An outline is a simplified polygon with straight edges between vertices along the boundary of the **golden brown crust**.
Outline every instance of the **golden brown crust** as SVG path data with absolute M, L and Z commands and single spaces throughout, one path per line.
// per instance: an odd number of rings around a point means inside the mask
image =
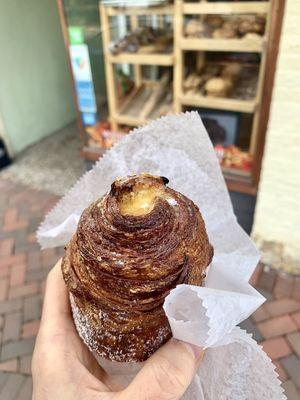
M 171 337 L 171 331 L 162 306 L 165 298 L 176 285 L 182 283 L 201 285 L 207 267 L 211 261 L 213 252 L 205 230 L 205 225 L 197 206 L 185 196 L 165 186 L 166 181 L 161 178 L 144 174 L 140 176 L 133 176 L 114 182 L 109 193 L 89 206 L 81 216 L 76 233 L 68 245 L 62 265 L 63 276 L 72 295 L 72 304 L 74 319 L 79 333 L 92 350 L 112 360 L 123 361 L 144 361 L 159 347 Z M 156 198 L 153 210 L 141 216 L 122 215 L 119 208 L 119 201 L 125 193 L 129 193 L 137 184 L 162 188 L 163 196 Z

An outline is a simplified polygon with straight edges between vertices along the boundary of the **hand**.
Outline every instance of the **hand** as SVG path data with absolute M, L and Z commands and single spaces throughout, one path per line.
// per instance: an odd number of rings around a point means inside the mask
M 68 292 L 63 280 L 59 261 L 48 275 L 41 325 L 37 338 L 32 362 L 33 384 L 33 400 L 145 400 L 176 400 L 181 398 L 191 381 L 203 356 L 203 350 L 194 346 L 172 339 L 155 353 L 146 363 L 126 389 L 120 388 L 113 379 L 101 368 L 96 360 L 77 334 L 71 315 Z

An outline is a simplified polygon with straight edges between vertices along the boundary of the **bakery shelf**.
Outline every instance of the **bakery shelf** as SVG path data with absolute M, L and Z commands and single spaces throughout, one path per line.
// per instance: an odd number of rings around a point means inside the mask
M 115 114 L 114 116 L 115 122 L 116 120 L 118 124 L 131 126 L 134 127 L 141 126 L 146 124 L 150 121 L 146 119 L 134 116 L 125 114 Z
M 138 126 L 146 124 L 152 119 L 159 116 L 159 111 L 167 106 L 166 97 L 167 91 L 166 87 L 168 80 L 168 74 L 165 74 L 160 81 L 143 81 L 141 86 L 133 89 L 119 105 L 118 112 L 114 115 L 114 119 L 120 124 L 132 126 Z
M 243 39 L 224 39 L 202 38 L 181 38 L 180 43 L 180 47 L 182 50 L 203 51 L 212 51 L 235 52 L 254 52 L 261 53 L 264 49 L 264 39 L 262 36 L 261 40 L 254 40 L 242 38 Z
M 173 54 L 149 54 L 129 53 L 121 53 L 117 55 L 107 55 L 108 61 L 114 64 L 120 64 L 124 63 L 140 65 L 153 65 L 168 66 L 172 66 L 174 61 Z
M 255 100 L 243 100 L 227 98 L 221 98 L 205 96 L 197 95 L 183 94 L 180 98 L 181 104 L 187 106 L 192 106 L 204 108 L 216 109 L 229 111 L 233 111 L 247 113 L 251 113 L 255 112 L 256 106 Z
M 130 7 L 113 7 L 100 1 L 101 23 L 105 60 L 107 91 L 108 95 L 109 117 L 112 129 L 117 131 L 121 125 L 137 126 L 145 124 L 172 109 L 176 112 L 182 112 L 185 106 L 239 112 L 251 115 L 252 119 L 252 126 L 249 152 L 257 159 L 260 128 L 262 95 L 266 78 L 266 69 L 270 39 L 274 33 L 271 28 L 279 18 L 276 12 L 279 0 L 247 1 L 216 1 L 174 0 L 174 5 L 170 4 L 151 7 L 135 6 L 133 1 Z M 231 93 L 232 98 L 220 98 L 204 96 L 204 90 L 183 92 L 183 84 L 187 72 L 185 63 L 187 50 L 196 53 L 192 55 L 196 60 L 195 67 L 200 65 L 214 52 L 224 52 L 225 60 L 229 52 L 236 53 L 256 53 L 255 57 L 259 62 L 255 98 L 238 93 Z M 166 21 L 173 23 L 174 45 L 166 49 L 152 49 L 152 55 L 149 49 L 141 54 L 141 47 L 137 53 L 122 53 L 114 55 L 109 51 L 112 41 L 111 17 L 126 15 L 126 29 L 133 31 L 144 24 L 144 16 L 158 16 L 156 22 L 163 25 Z M 233 18 L 254 15 L 264 15 L 266 22 L 264 36 L 248 35 L 248 38 L 225 38 L 209 37 L 209 32 L 200 37 L 192 37 L 184 36 L 186 23 L 189 17 L 199 16 L 199 21 L 203 21 L 210 16 L 224 15 L 224 20 L 232 15 Z M 170 78 L 166 87 L 161 92 L 159 99 L 153 100 L 147 105 L 147 100 L 142 98 L 141 88 L 144 84 L 145 70 L 142 65 L 168 66 L 173 68 L 160 68 L 159 71 L 168 70 L 173 76 L 173 88 L 170 90 Z M 133 78 L 136 89 L 120 102 L 115 79 L 115 64 L 132 64 Z M 253 177 L 257 174 L 255 168 L 253 172 L 249 172 L 245 176 L 237 170 L 230 171 L 223 170 L 228 185 L 231 189 L 249 193 L 255 189 L 253 185 L 258 182 Z M 162 96 L 163 91 L 168 93 L 171 91 L 172 96 Z M 171 18 L 165 18 L 168 14 Z
M 232 14 L 261 14 L 268 13 L 270 5 L 270 2 L 262 1 L 260 2 L 252 1 L 250 2 L 220 2 L 212 3 L 208 2 L 196 3 L 183 3 L 182 7 L 183 13 L 187 15 L 204 14 L 221 14 L 225 15 Z
M 141 7 L 119 7 L 121 8 L 113 7 L 106 7 L 106 12 L 109 17 L 121 15 L 139 16 L 150 15 L 172 15 L 174 11 L 174 7 L 171 5 L 167 5 L 165 6 Z

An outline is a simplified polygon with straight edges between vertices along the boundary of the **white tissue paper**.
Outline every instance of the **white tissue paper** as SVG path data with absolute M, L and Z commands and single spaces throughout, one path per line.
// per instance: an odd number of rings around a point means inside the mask
M 118 177 L 144 172 L 165 176 L 170 180 L 169 186 L 191 198 L 198 206 L 202 214 L 210 241 L 214 248 L 214 257 L 208 272 L 204 288 L 185 284 L 176 286 L 166 298 L 164 308 L 175 338 L 207 348 L 204 359 L 195 378 L 183 399 L 196 400 L 281 400 L 286 399 L 273 365 L 260 346 L 244 331 L 236 326 L 251 314 L 266 300 L 248 282 L 259 260 L 259 254 L 252 241 L 237 223 L 226 186 L 212 145 L 198 113 L 190 112 L 184 114 L 167 116 L 135 130 L 105 154 L 95 165 L 93 169 L 84 175 L 48 215 L 38 230 L 38 239 L 43 248 L 59 246 L 67 243 L 75 231 L 81 213 L 87 206 L 110 190 L 111 183 Z M 114 363 L 114 368 L 118 374 L 128 374 L 128 368 Z

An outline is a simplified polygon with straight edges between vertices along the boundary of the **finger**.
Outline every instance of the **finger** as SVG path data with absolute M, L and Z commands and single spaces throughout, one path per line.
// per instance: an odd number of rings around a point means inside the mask
M 49 273 L 47 278 L 42 317 L 42 325 L 47 323 L 57 327 L 73 326 L 70 307 L 69 297 L 67 288 L 63 279 L 61 268 L 61 261 L 60 259 Z
M 162 347 L 147 361 L 145 365 L 125 391 L 129 398 L 138 398 L 139 400 L 148 399 L 173 400 L 180 399 L 183 394 L 191 382 L 204 353 L 203 349 L 183 342 L 172 339 L 167 344 Z

